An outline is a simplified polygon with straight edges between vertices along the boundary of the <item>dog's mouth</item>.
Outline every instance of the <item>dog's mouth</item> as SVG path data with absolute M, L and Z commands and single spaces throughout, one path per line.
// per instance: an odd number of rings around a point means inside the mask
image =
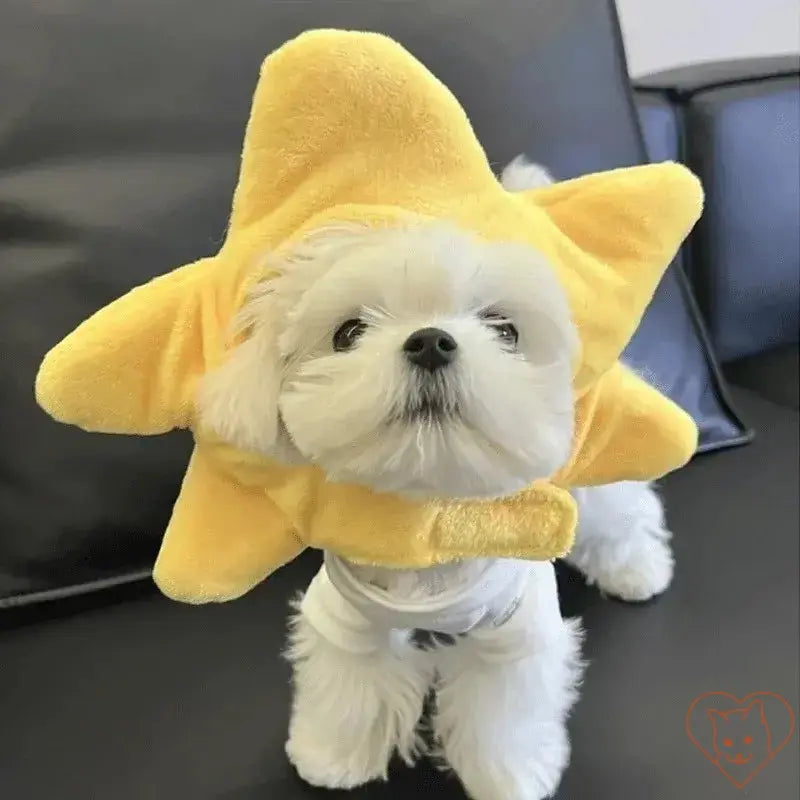
M 431 398 L 422 398 L 415 402 L 407 402 L 398 416 L 401 421 L 406 424 L 431 423 L 439 423 L 457 418 L 460 414 L 456 403 L 446 403 L 440 398 Z
M 428 377 L 421 378 L 394 415 L 397 420 L 406 424 L 435 424 L 445 422 L 457 418 L 459 414 L 459 407 L 454 393 L 445 380 L 439 376 L 433 375 Z

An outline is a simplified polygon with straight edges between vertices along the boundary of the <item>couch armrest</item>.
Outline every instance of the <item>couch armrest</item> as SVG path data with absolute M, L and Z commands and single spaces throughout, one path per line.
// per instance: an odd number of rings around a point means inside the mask
M 651 158 L 658 160 L 676 155 L 701 177 L 707 193 L 706 211 L 690 240 L 687 266 L 721 361 L 728 361 L 798 342 L 800 297 L 800 236 L 800 57 L 771 58 L 710 63 L 658 73 L 636 81 L 638 105 Z
M 688 65 L 649 74 L 635 79 L 634 84 L 637 92 L 665 94 L 675 101 L 688 99 L 696 93 L 744 83 L 761 82 L 796 76 L 800 70 L 800 56 L 787 55 L 770 57 L 715 61 Z

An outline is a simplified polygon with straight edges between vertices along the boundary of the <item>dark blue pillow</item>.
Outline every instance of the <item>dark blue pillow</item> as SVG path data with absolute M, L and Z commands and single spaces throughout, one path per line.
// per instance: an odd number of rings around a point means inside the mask
M 731 406 L 725 385 L 683 266 L 684 255 L 681 251 L 669 268 L 656 293 L 635 336 L 624 354 L 624 359 L 650 382 L 693 416 L 699 427 L 699 453 L 745 443 L 752 438 L 752 433 L 742 422 Z M 660 98 L 641 96 L 637 98 L 640 119 L 649 157 L 653 161 L 678 160 L 679 123 L 673 108 Z
M 624 353 L 623 359 L 643 377 L 693 416 L 699 428 L 699 453 L 748 442 L 752 436 L 733 410 L 727 398 L 722 377 L 717 367 L 687 280 L 681 268 L 679 256 L 664 276 L 633 339 Z

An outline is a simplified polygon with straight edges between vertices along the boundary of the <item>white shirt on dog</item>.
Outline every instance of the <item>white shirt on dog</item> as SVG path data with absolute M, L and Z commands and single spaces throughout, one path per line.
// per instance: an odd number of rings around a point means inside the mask
M 496 629 L 512 618 L 536 570 L 544 567 L 552 576 L 552 565 L 509 559 L 484 559 L 463 561 L 422 569 L 393 569 L 356 565 L 326 551 L 324 564 L 312 582 L 301 603 L 304 615 L 316 630 L 331 642 L 351 652 L 368 652 L 376 647 L 376 637 L 388 629 L 418 629 L 448 635 L 457 635 L 485 629 Z

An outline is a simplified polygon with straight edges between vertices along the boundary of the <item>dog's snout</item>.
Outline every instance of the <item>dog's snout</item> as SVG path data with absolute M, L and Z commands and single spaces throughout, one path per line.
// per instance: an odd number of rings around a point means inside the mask
M 442 368 L 454 360 L 458 345 L 454 338 L 445 331 L 437 328 L 425 328 L 412 333 L 404 344 L 403 349 L 409 361 L 416 366 L 432 371 Z

